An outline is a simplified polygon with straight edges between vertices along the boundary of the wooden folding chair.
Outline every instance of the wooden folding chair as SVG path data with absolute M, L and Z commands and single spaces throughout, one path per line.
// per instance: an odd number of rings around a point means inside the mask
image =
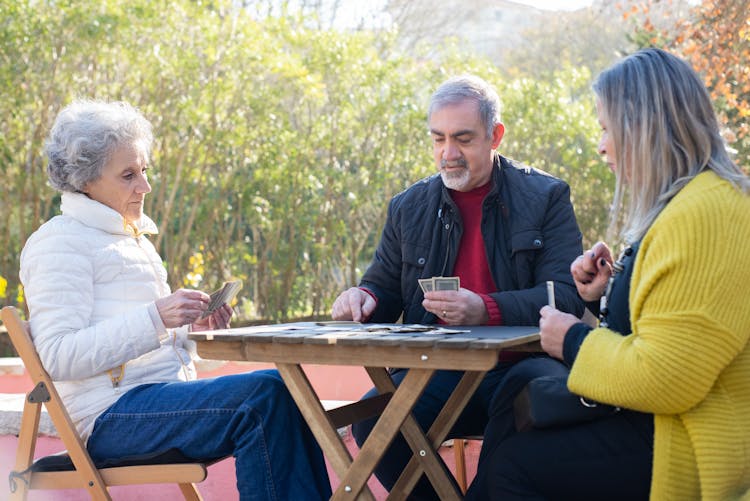
M 22 321 L 15 307 L 4 307 L 0 314 L 13 344 L 24 364 L 35 386 L 28 395 L 24 404 L 14 471 L 10 473 L 11 500 L 25 500 L 29 489 L 62 489 L 85 488 L 94 500 L 111 500 L 107 487 L 114 486 L 156 483 L 177 483 L 186 500 L 198 501 L 203 499 L 194 484 L 203 481 L 207 476 L 206 464 L 194 462 L 174 451 L 167 455 L 145 458 L 131 458 L 121 465 L 97 469 L 91 459 L 68 414 L 50 377 L 44 368 L 32 342 L 27 323 Z M 52 422 L 67 449 L 67 453 L 33 460 L 42 406 L 46 407 Z

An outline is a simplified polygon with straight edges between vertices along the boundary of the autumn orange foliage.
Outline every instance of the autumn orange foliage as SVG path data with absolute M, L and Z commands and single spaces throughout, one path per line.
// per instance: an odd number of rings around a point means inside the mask
M 689 17 L 680 19 L 673 27 L 657 30 L 648 17 L 655 4 L 664 5 L 664 1 L 650 0 L 641 3 L 635 8 L 646 16 L 641 25 L 642 31 L 650 34 L 650 43 L 662 45 L 667 49 L 685 58 L 702 76 L 711 94 L 721 122 L 727 127 L 723 134 L 728 144 L 737 150 L 737 160 L 747 168 L 750 163 L 750 75 L 750 0 L 704 0 L 693 8 Z M 627 16 L 634 14 L 628 11 Z

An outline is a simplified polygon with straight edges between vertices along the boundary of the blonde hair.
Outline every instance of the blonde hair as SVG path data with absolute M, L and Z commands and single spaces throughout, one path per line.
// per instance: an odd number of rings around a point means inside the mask
M 632 243 L 641 239 L 663 208 L 691 180 L 702 171 L 711 170 L 743 192 L 750 194 L 750 180 L 730 158 L 720 134 L 718 122 L 706 88 L 694 70 L 683 60 L 663 50 L 652 48 L 639 51 L 625 58 L 600 74 L 593 86 L 608 123 L 608 131 L 614 143 L 617 180 L 613 205 L 611 210 L 610 235 L 620 228 L 624 209 L 625 213 L 622 235 L 626 242 Z

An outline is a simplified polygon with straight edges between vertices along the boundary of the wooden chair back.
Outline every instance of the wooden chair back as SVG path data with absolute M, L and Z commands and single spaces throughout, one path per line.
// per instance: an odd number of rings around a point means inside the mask
M 8 306 L 2 309 L 0 315 L 14 347 L 31 377 L 34 387 L 25 400 L 18 442 L 15 467 L 10 477 L 11 491 L 10 500 L 25 500 L 29 489 L 64 489 L 79 488 L 86 489 L 93 500 L 111 500 L 107 487 L 112 486 L 157 483 L 177 483 L 186 500 L 195 501 L 203 500 L 194 484 L 204 480 L 207 474 L 205 463 L 150 464 L 112 467 L 97 469 L 90 457 L 56 390 L 54 383 L 44 368 L 33 344 L 27 322 L 22 321 L 16 308 Z M 67 471 L 35 471 L 33 467 L 36 442 L 43 404 L 46 408 L 51 420 L 64 444 L 75 469 Z

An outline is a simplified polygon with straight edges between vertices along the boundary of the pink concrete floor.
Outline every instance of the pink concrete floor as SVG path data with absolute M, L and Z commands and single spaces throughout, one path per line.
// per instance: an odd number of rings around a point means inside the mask
M 357 400 L 373 385 L 363 368 L 346 366 L 311 366 L 304 367 L 309 379 L 319 398 L 326 400 Z M 206 501 L 234 501 L 239 499 L 235 486 L 234 460 L 230 458 L 209 467 L 208 477 L 198 487 Z M 150 501 L 156 499 L 167 501 L 183 499 L 175 485 L 160 485 L 115 487 L 110 488 L 114 501 Z M 0 436 L 0 501 L 7 499 L 8 493 L 5 481 L 15 461 L 16 436 Z M 90 499 L 82 490 L 61 490 L 57 491 L 32 491 L 28 496 L 29 501 L 81 501 Z M 26 393 L 33 387 L 27 375 L 5 375 L 0 378 L 0 393 Z M 202 378 L 273 367 L 269 364 L 228 363 L 210 371 L 204 370 L 199 373 Z M 466 453 L 467 476 L 469 481 L 474 477 L 480 446 L 480 442 L 468 441 L 465 449 Z M 59 438 L 41 437 L 37 443 L 37 457 L 58 452 L 64 448 Z M 368 483 L 377 500 L 386 499 L 387 492 L 374 477 Z M 440 453 L 449 469 L 455 472 L 454 450 L 444 447 Z M 343 440 L 354 457 L 357 453 L 357 446 L 348 434 Z M 329 466 L 329 475 L 334 490 L 340 482 Z

